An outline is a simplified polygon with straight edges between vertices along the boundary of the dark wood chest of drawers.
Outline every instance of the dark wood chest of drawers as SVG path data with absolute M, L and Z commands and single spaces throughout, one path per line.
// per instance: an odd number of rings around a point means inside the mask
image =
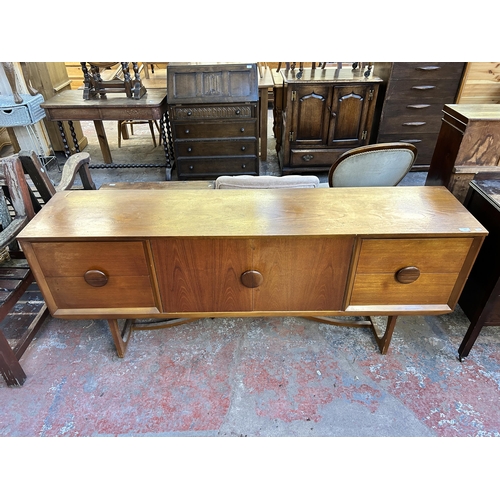
M 379 93 L 380 119 L 372 137 L 372 142 L 409 142 L 415 145 L 418 150 L 416 165 L 429 165 L 431 160 L 441 125 L 442 111 L 444 104 L 451 104 L 455 102 L 465 65 L 461 62 L 397 62 L 395 63 L 375 63 L 375 73 L 385 82 Z
M 174 143 L 174 150 L 179 179 L 213 179 L 220 175 L 259 174 L 258 139 L 258 85 L 256 64 L 236 64 L 222 63 L 212 64 L 190 63 L 172 63 L 167 67 L 169 115 Z

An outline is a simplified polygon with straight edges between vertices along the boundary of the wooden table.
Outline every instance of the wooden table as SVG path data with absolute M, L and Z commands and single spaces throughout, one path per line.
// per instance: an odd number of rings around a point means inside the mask
M 167 179 L 170 179 L 171 171 L 173 167 L 173 153 L 171 149 L 171 136 L 167 113 L 167 94 L 165 89 L 149 89 L 141 99 L 134 99 L 118 95 L 108 94 L 106 98 L 84 100 L 82 90 L 66 90 L 48 100 L 41 105 L 45 110 L 46 115 L 49 120 L 58 122 L 65 149 L 66 156 L 71 155 L 67 139 L 62 126 L 62 121 L 67 121 L 69 125 L 76 152 L 80 152 L 72 121 L 93 121 L 98 138 L 104 161 L 107 166 L 114 165 L 111 153 L 102 121 L 110 120 L 114 121 L 131 119 L 138 120 L 159 120 L 161 133 L 166 157 Z
M 20 234 L 18 238 L 51 314 L 64 319 L 107 319 L 120 357 L 124 355 L 131 329 L 119 329 L 118 318 L 190 319 L 203 317 L 274 316 L 303 316 L 338 325 L 330 316 L 388 316 L 387 329 L 380 336 L 374 322 L 370 321 L 380 352 L 386 354 L 398 315 L 444 314 L 452 311 L 487 232 L 445 187 L 393 187 L 386 188 L 290 189 L 263 190 L 171 189 L 108 189 L 93 191 L 74 191 L 56 194 Z
M 486 174 L 482 180 L 478 179 L 471 182 L 467 196 L 464 202 L 465 207 L 485 226 L 489 233 L 482 247 L 459 300 L 459 304 L 471 322 L 458 351 L 461 360 L 467 356 L 484 326 L 500 326 L 500 187 L 500 172 L 495 179 L 488 179 Z

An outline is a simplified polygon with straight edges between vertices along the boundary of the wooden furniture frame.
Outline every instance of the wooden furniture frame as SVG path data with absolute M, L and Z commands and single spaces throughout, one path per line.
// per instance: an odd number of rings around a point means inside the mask
M 113 163 L 112 157 L 102 121 L 110 120 L 114 121 L 131 119 L 151 121 L 159 120 L 161 134 L 166 160 L 165 165 L 140 165 L 144 166 L 166 166 L 166 179 L 170 180 L 171 172 L 174 167 L 174 160 L 168 114 L 166 90 L 158 89 L 150 89 L 147 94 L 140 99 L 134 99 L 110 94 L 107 99 L 97 99 L 83 100 L 79 90 L 69 90 L 62 92 L 42 104 L 49 120 L 58 122 L 65 147 L 65 156 L 70 157 L 70 151 L 62 123 L 67 121 L 72 133 L 72 137 L 76 151 L 81 152 L 72 128 L 73 121 L 93 121 L 97 134 L 104 161 L 104 166 L 121 166 Z
M 146 90 L 142 84 L 139 67 L 136 61 L 131 63 L 134 71 L 134 80 L 130 75 L 130 71 L 129 62 L 81 62 L 81 66 L 84 77 L 84 81 L 83 98 L 87 100 L 97 97 L 102 99 L 107 98 L 108 93 L 125 93 L 126 97 L 135 99 L 139 99 L 146 94 Z M 116 76 L 110 80 L 104 80 L 101 75 L 101 68 L 111 67 L 120 63 L 123 79 Z M 90 67 L 90 72 L 87 66 L 88 63 Z
M 191 190 L 168 190 L 111 189 L 56 194 L 49 202 L 50 210 L 43 210 L 22 232 L 19 239 L 52 315 L 57 318 L 76 319 L 91 318 L 108 320 L 119 356 L 124 356 L 130 337 L 132 320 L 163 319 L 181 322 L 203 317 L 287 315 L 320 318 L 335 316 L 388 316 L 388 325 L 377 344 L 386 354 L 398 315 L 445 314 L 453 310 L 478 251 L 487 232 L 444 187 L 390 187 L 376 188 L 241 190 L 195 189 Z M 127 320 L 123 329 L 118 321 Z
M 470 351 L 484 326 L 500 326 L 500 261 L 499 257 L 500 243 L 500 172 L 495 175 L 491 174 L 483 174 L 478 176 L 471 183 L 464 205 L 486 228 L 489 232 L 475 262 L 458 303 L 471 322 L 458 351 L 459 359 L 462 360 L 469 355 Z
M 54 194 L 71 188 L 77 172 L 81 174 L 83 186 L 87 189 L 96 189 L 88 171 L 89 153 L 80 153 L 72 156 L 64 165 L 61 181 L 57 187 L 53 186 L 34 152 L 23 152 L 18 155 L 11 156 L 0 160 L 0 184 L 6 185 L 12 209 L 16 215 L 12 221 L 0 235 L 0 248 L 13 242 L 17 246 L 15 239 L 23 227 L 34 217 L 35 213 L 41 209 L 41 205 L 26 181 L 25 172 L 29 175 L 43 202 L 48 201 Z M 22 252 L 16 247 L 7 261 L 0 263 L 0 321 L 4 320 L 35 280 L 34 276 Z M 22 386 L 27 377 L 20 363 L 20 359 L 35 336 L 49 312 L 47 307 L 44 303 L 19 339 L 17 339 L 12 347 L 4 334 L 0 329 L 0 371 L 8 386 Z
M 426 186 L 444 185 L 463 203 L 469 188 L 469 184 L 474 178 L 476 174 L 485 173 L 495 174 L 500 172 L 500 152 L 498 146 L 500 142 L 500 107 L 496 104 L 457 104 L 444 106 L 441 127 L 427 176 Z

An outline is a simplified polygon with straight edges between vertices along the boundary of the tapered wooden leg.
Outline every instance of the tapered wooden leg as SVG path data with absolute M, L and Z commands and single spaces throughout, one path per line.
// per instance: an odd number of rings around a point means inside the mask
M 387 319 L 387 324 L 385 332 L 382 334 L 377 326 L 374 322 L 372 317 L 370 317 L 370 321 L 372 326 L 372 330 L 376 341 L 379 347 L 381 354 L 386 354 L 389 348 L 395 326 L 398 316 L 389 316 Z
M 0 331 L 0 371 L 8 386 L 22 386 L 24 383 L 27 377 L 21 366 L 17 357 L 1 330 Z
M 125 356 L 126 350 L 130 339 L 132 335 L 132 320 L 126 320 L 123 329 L 119 327 L 118 320 L 114 319 L 109 319 L 108 322 L 110 328 L 117 352 L 117 355 L 122 358 Z
M 307 319 L 336 326 L 361 327 L 370 327 L 373 333 L 381 354 L 386 354 L 389 347 L 396 322 L 398 316 L 389 316 L 387 322 L 386 331 L 382 334 L 374 322 L 373 317 L 369 317 L 365 320 L 346 320 L 330 317 L 323 317 L 315 316 L 313 317 L 304 317 Z

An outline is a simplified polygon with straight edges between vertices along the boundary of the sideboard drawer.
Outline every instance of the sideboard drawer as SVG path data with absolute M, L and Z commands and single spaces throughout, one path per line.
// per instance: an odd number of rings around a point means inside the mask
M 155 307 L 155 302 L 144 244 L 141 240 L 127 242 L 47 242 L 33 243 L 32 247 L 58 309 L 149 307 Z
M 473 240 L 469 238 L 426 238 L 422 239 L 364 239 L 362 242 L 355 274 L 354 283 L 349 305 L 353 306 L 372 305 L 416 305 L 447 304 L 469 251 Z

